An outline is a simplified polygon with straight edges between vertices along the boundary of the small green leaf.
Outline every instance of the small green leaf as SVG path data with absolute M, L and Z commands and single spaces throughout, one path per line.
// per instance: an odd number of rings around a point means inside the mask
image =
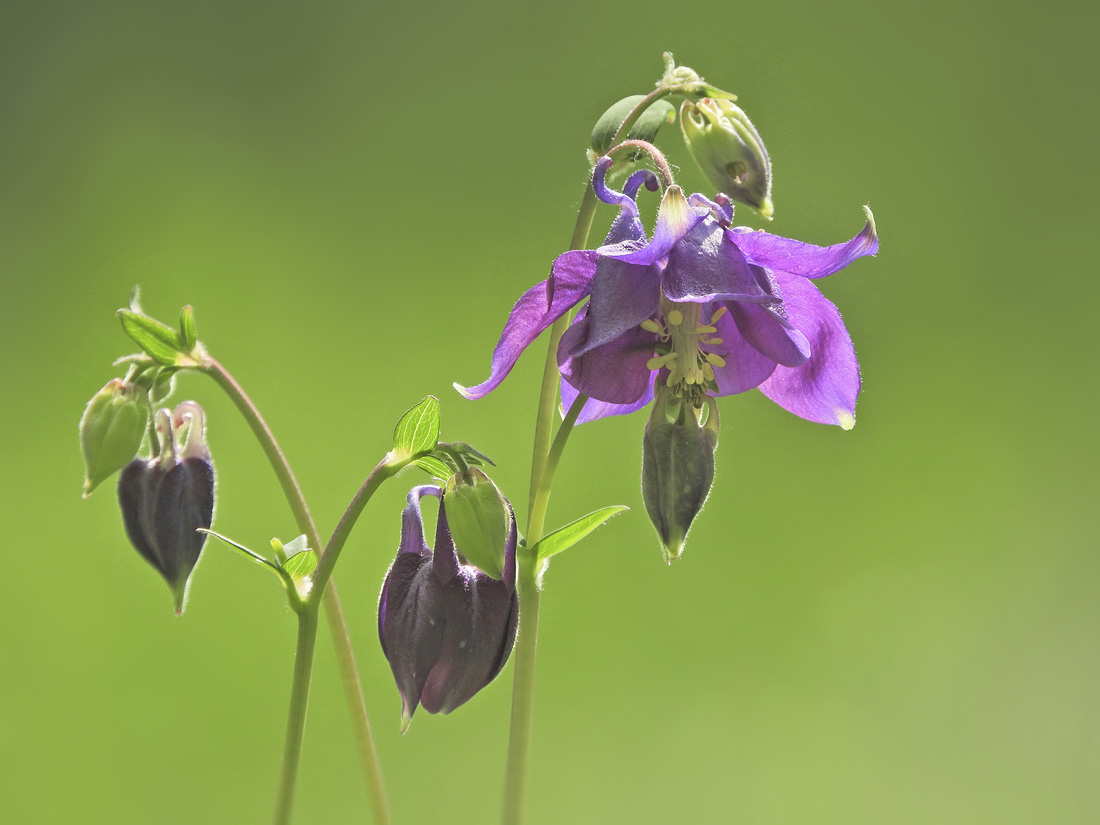
M 556 530 L 544 537 L 528 551 L 535 555 L 540 568 L 544 565 L 549 558 L 567 549 L 580 541 L 613 516 L 630 508 L 621 505 L 602 508 Z
M 197 342 L 197 337 L 192 306 L 188 305 L 181 310 L 180 325 L 180 338 L 185 348 L 190 351 L 194 348 Z
M 300 535 L 282 545 L 287 555 L 291 556 L 304 551 L 309 550 L 307 537 L 303 534 Z
M 622 99 L 609 108 L 600 118 L 594 128 L 591 137 L 591 146 L 597 155 L 602 155 L 612 148 L 612 143 L 620 127 L 636 106 L 644 100 L 645 95 L 634 95 Z M 644 111 L 623 139 L 641 140 L 652 142 L 662 126 L 675 120 L 675 109 L 672 104 L 665 100 L 657 100 Z
M 414 460 L 415 465 L 435 478 L 439 480 L 446 480 L 449 476 L 453 474 L 453 470 L 445 463 L 439 459 L 433 456 L 425 456 Z
M 177 370 L 173 368 L 166 367 L 159 370 L 150 392 L 150 398 L 154 404 L 158 403 L 170 396 L 174 388 L 174 377 Z
M 223 535 L 212 530 L 201 528 L 197 528 L 201 531 L 218 539 L 239 551 L 257 563 L 270 568 L 278 575 L 279 573 L 279 567 L 264 557 L 259 554 Z
M 496 464 L 486 455 L 477 450 L 467 443 L 463 442 L 455 442 L 450 446 L 465 459 L 468 464 L 477 465 L 485 465 L 496 466 Z
M 190 348 L 185 348 L 179 334 L 169 327 L 147 316 L 125 309 L 119 309 L 118 314 L 125 332 L 149 355 L 155 360 L 164 365 L 175 366 L 179 364 L 179 355 Z
M 282 565 L 282 570 L 296 581 L 300 581 L 306 578 L 313 572 L 317 565 L 318 559 L 312 551 L 306 550 L 292 554 Z
M 432 453 L 437 446 L 440 426 L 440 408 L 438 399 L 429 396 L 403 415 L 394 431 L 394 450 L 391 456 L 391 463 L 403 462 Z

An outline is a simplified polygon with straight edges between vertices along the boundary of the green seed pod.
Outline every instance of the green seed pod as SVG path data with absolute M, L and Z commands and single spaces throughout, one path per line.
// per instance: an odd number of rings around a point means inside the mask
M 711 184 L 734 200 L 754 207 L 767 219 L 774 213 L 771 198 L 771 164 L 765 147 L 756 129 L 742 110 L 727 99 L 704 98 L 695 102 L 688 100 L 683 103 L 680 110 L 680 122 L 684 139 L 690 152 Z
M 103 481 L 126 466 L 138 453 L 148 422 L 148 404 L 135 386 L 124 379 L 115 378 L 106 384 L 89 402 L 82 417 L 79 428 L 81 444 L 86 467 L 83 494 L 85 498 Z
M 670 563 L 682 554 L 688 531 L 710 492 L 714 476 L 714 454 L 717 446 L 719 425 L 717 408 L 713 398 L 707 396 L 701 411 L 707 416 L 702 424 L 695 409 L 685 404 L 679 404 L 679 409 L 674 411 L 666 401 L 667 392 L 660 389 L 643 437 L 642 493 L 647 511 L 661 541 L 666 561 Z

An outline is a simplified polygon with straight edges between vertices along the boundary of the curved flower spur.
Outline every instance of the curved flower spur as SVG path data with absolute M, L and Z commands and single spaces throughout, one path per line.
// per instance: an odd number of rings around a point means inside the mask
M 723 194 L 712 201 L 699 194 L 686 197 L 677 185 L 666 190 L 651 241 L 646 239 L 634 197 L 642 184 L 656 189 L 656 179 L 648 172 L 635 173 L 619 193 L 604 183 L 612 159 L 604 156 L 595 166 L 592 185 L 601 201 L 621 207 L 606 241 L 598 250 L 567 251 L 555 261 L 549 278 L 526 292 L 514 306 L 493 354 L 490 378 L 476 387 L 455 386 L 466 398 L 481 398 L 501 384 L 524 350 L 552 323 L 586 298 L 591 299 L 563 337 L 558 351 L 563 407 L 567 410 L 580 393 L 591 397 L 577 423 L 640 409 L 652 400 L 657 379 L 674 395 L 699 409 L 705 396 L 729 395 L 756 388 L 785 409 L 807 420 L 852 428 L 860 380 L 854 348 L 837 309 L 810 281 L 832 274 L 858 258 L 878 252 L 878 240 L 870 210 L 866 227 L 848 242 L 824 248 L 745 227 L 732 227 L 732 204 Z
M 502 579 L 495 579 L 459 558 L 447 519 L 442 489 L 426 484 L 410 491 L 403 516 L 399 551 L 387 574 L 380 597 L 378 627 L 383 652 L 389 662 L 402 700 L 402 731 L 406 730 L 418 705 L 431 713 L 448 713 L 463 704 L 494 679 L 507 661 L 515 639 L 518 616 L 518 600 L 515 588 L 517 531 L 513 517 L 506 541 Z M 424 536 L 421 501 L 425 495 L 440 498 L 434 550 L 428 547 Z

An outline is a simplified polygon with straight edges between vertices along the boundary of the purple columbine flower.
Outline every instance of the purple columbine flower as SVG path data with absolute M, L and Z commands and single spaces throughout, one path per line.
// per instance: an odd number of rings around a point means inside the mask
M 466 398 L 481 398 L 501 384 L 523 350 L 560 317 L 587 297 L 591 298 L 562 339 L 558 350 L 563 405 L 567 410 L 580 392 L 591 398 L 577 422 L 636 411 L 651 402 L 658 376 L 673 396 L 700 408 L 704 396 L 740 393 L 757 387 L 782 408 L 811 421 L 852 428 L 860 378 L 855 352 L 837 309 L 811 281 L 842 269 L 857 258 L 877 253 L 878 241 L 871 212 L 865 228 L 847 243 L 822 247 L 742 227 L 731 227 L 732 205 L 722 194 L 713 202 L 698 194 L 686 198 L 678 186 L 670 186 L 664 195 L 652 239 L 646 240 L 634 196 L 643 182 L 652 190 L 657 184 L 651 173 L 635 173 L 620 194 L 606 186 L 604 179 L 611 162 L 606 156 L 595 167 L 592 186 L 600 199 L 621 209 L 603 246 L 596 250 L 569 251 L 558 257 L 547 280 L 527 291 L 514 306 L 493 355 L 490 378 L 476 387 L 455 386 Z
M 379 603 L 379 638 L 402 698 L 402 730 L 406 729 L 418 704 L 431 713 L 448 713 L 469 700 L 499 674 L 510 654 L 517 629 L 518 601 L 515 589 L 517 533 L 513 517 L 506 543 L 503 576 L 499 581 L 461 560 L 450 533 L 440 487 L 428 485 L 412 489 L 403 516 L 399 551 L 386 576 Z M 440 498 L 434 551 L 426 545 L 420 503 L 425 494 Z

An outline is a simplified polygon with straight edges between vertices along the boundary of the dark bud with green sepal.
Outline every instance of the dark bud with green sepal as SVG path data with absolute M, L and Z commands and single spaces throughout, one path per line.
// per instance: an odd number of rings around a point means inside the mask
M 215 478 L 205 438 L 204 415 L 198 404 L 189 401 L 179 404 L 174 411 L 163 409 L 156 413 L 158 453 L 149 459 L 138 458 L 129 463 L 121 474 L 118 489 L 120 505 L 127 534 L 134 547 L 167 581 L 172 591 L 177 615 L 183 613 L 190 576 L 200 557 L 207 536 L 197 528 L 208 529 L 212 524 Z
M 403 516 L 399 551 L 387 574 L 379 602 L 378 627 L 380 641 L 402 699 L 402 731 L 406 730 L 417 707 L 422 706 L 430 713 L 448 713 L 463 704 L 493 680 L 506 663 L 514 643 L 518 618 L 518 600 L 515 587 L 517 534 L 513 517 L 506 541 L 501 577 L 493 578 L 460 557 L 449 525 L 450 507 L 441 487 L 426 485 L 411 490 Z M 425 539 L 420 500 L 425 496 L 440 497 L 434 546 L 430 549 Z

